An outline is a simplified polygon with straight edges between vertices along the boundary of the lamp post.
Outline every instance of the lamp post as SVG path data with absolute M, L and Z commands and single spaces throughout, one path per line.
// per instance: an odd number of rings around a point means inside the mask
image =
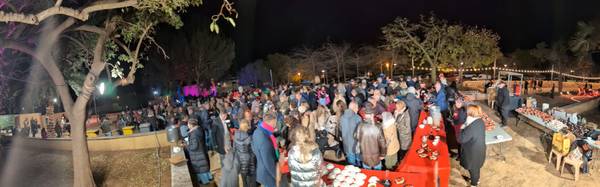
M 297 74 L 299 78 L 299 82 L 302 83 L 302 77 L 300 72 L 297 73 Z
M 327 83 L 327 80 L 325 72 L 326 72 L 324 69 L 320 72 L 322 72 L 322 76 L 323 78 L 325 83 Z
M 389 64 L 390 66 L 389 62 L 386 62 L 385 67 L 386 65 L 387 73 L 390 73 L 390 68 Z
M 393 79 L 394 72 L 397 65 L 398 64 L 394 63 L 392 68 L 391 71 L 391 78 Z

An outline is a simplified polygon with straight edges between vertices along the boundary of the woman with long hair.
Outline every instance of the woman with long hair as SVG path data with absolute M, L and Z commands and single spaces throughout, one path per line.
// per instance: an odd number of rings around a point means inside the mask
M 298 128 L 293 131 L 292 141 L 293 143 L 288 154 L 288 163 L 291 175 L 291 184 L 295 187 L 306 187 L 321 186 L 324 184 L 320 178 L 320 174 L 323 158 L 318 146 L 313 138 L 310 138 L 309 129 L 305 128 Z
M 467 118 L 465 122 L 461 127 L 461 132 L 458 140 L 461 145 L 461 152 L 460 163 L 462 167 L 469 171 L 471 181 L 470 182 L 471 186 L 476 186 L 479 184 L 480 170 L 483 165 L 485 161 L 486 154 L 485 135 L 485 125 L 481 117 L 483 113 L 481 107 L 476 105 L 471 105 L 467 107 Z

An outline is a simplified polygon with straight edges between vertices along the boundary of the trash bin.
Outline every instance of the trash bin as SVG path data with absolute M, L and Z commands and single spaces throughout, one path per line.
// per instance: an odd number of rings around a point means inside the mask
M 98 135 L 99 130 L 95 129 L 97 130 L 87 130 L 86 133 L 88 138 L 95 137 L 99 136 Z
M 124 136 L 128 136 L 133 134 L 133 130 L 134 126 L 127 126 L 122 128 L 123 134 Z
M 140 133 L 150 132 L 150 123 L 142 123 L 144 124 L 140 124 L 139 129 L 140 127 Z

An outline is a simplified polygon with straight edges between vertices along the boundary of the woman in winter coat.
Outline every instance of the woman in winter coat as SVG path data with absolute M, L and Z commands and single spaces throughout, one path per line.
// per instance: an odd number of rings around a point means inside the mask
M 470 182 L 471 186 L 477 186 L 479 183 L 480 174 L 480 170 L 483 165 L 485 161 L 486 154 L 485 135 L 485 126 L 483 120 L 481 119 L 482 113 L 481 107 L 475 105 L 471 105 L 467 107 L 467 117 L 466 122 L 462 125 L 460 134 L 459 138 L 459 142 L 461 145 L 461 152 L 460 163 L 462 167 L 469 171 L 471 180 Z
M 390 112 L 384 112 L 382 115 L 383 120 L 382 127 L 385 140 L 387 147 L 387 151 L 386 155 L 384 159 L 384 164 L 385 168 L 392 170 L 396 165 L 398 161 L 398 157 L 397 154 L 400 148 L 400 145 L 398 139 L 397 128 L 394 117 Z
M 410 147 L 412 142 L 411 121 L 410 116 L 405 103 L 404 101 L 397 101 L 394 113 L 396 126 L 397 128 L 398 138 L 400 146 L 400 151 L 398 155 L 399 156 L 398 160 L 402 160 L 405 154 Z
M 189 153 L 189 158 L 191 166 L 192 166 L 193 172 L 196 176 L 200 184 L 208 184 L 213 178 L 210 172 L 210 166 L 205 146 L 205 142 L 204 131 L 200 128 L 196 119 L 189 119 L 188 124 L 190 128 L 189 133 L 189 141 L 186 147 Z
M 246 120 L 241 120 L 239 129 L 235 131 L 233 148 L 234 150 L 234 165 L 238 167 L 239 174 L 242 176 L 243 186 L 246 187 L 252 187 L 257 186 L 255 177 L 256 163 L 256 158 L 251 149 L 252 137 L 247 133 L 250 129 L 250 122 Z
M 293 144 L 288 154 L 288 163 L 291 176 L 291 183 L 293 187 L 307 187 L 322 186 L 326 183 L 321 182 L 320 173 L 322 166 L 323 158 L 318 146 L 313 139 L 309 138 L 309 133 L 307 128 L 298 128 L 293 131 Z

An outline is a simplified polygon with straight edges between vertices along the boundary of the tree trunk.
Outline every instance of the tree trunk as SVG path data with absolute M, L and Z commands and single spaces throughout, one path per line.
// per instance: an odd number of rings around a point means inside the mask
M 347 80 L 346 73 L 345 63 L 346 62 L 342 61 L 342 67 L 343 77 L 343 81 L 346 81 Z
M 78 104 L 73 107 L 72 113 L 73 115 L 71 119 L 72 127 L 71 133 L 72 151 L 73 162 L 74 176 L 74 181 L 73 186 L 90 187 L 95 186 L 89 156 L 87 141 L 85 134 L 86 104 Z M 86 100 L 90 101 L 89 100 L 89 95 Z
M 437 65 L 432 63 L 431 66 L 431 84 L 435 84 L 435 83 L 437 80 Z

